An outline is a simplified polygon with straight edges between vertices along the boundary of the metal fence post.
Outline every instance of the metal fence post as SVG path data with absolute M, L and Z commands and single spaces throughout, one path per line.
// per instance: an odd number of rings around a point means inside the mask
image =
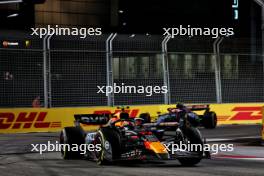
M 164 86 L 166 86 L 168 91 L 164 95 L 164 103 L 166 104 L 170 104 L 171 102 L 170 88 L 169 73 L 168 63 L 168 59 L 167 44 L 171 37 L 168 35 L 163 39 L 162 44 L 162 58 L 163 72 L 163 76 Z
M 49 108 L 52 107 L 52 96 L 51 81 L 51 63 L 50 48 L 50 40 L 53 35 L 49 35 L 47 38 L 47 55 L 48 53 L 47 62 L 47 71 L 48 79 L 47 77 L 48 85 L 48 106 Z
M 221 75 L 221 63 L 220 52 L 220 48 L 219 48 L 222 41 L 223 41 L 223 37 L 219 38 L 218 38 L 214 41 L 213 46 L 215 58 L 215 75 L 216 91 L 216 95 L 217 103 L 222 103 L 222 92 Z
M 43 39 L 43 81 L 44 85 L 43 83 L 44 89 L 43 87 L 44 93 L 44 107 L 47 108 L 48 106 L 48 88 L 47 81 L 48 83 L 47 78 L 47 45 L 46 40 L 48 36 L 49 35 L 45 35 Z
M 114 33 L 115 34 L 111 33 L 107 39 L 106 42 L 106 59 L 107 73 L 106 74 L 107 78 L 107 86 L 109 86 L 113 87 L 113 57 L 112 42 L 116 36 L 118 34 Z M 107 94 L 107 105 L 110 106 L 114 106 L 114 93 L 112 92 Z
M 45 35 L 45 37 L 43 39 L 43 72 L 44 90 L 44 107 L 47 108 L 51 107 L 51 82 L 50 65 L 50 38 L 53 36 L 51 35 Z

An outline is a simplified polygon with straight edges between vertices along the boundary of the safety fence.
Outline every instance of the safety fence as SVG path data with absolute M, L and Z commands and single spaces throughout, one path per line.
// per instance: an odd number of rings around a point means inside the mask
M 34 36 L 19 33 L 1 32 L 0 37 L 0 107 L 31 107 L 34 101 L 39 101 L 41 107 L 103 106 L 155 104 L 167 104 L 180 102 L 187 103 L 227 103 L 264 102 L 263 61 L 262 48 L 261 42 L 248 39 L 222 38 L 187 38 L 181 37 L 172 39 L 168 36 L 138 35 L 124 35 L 114 34 L 89 37 L 82 39 L 77 36 L 46 36 L 41 39 Z M 98 86 L 112 86 L 121 85 L 151 87 L 160 86 L 167 86 L 167 93 L 152 93 L 148 95 L 140 93 L 111 93 L 107 94 L 99 93 Z

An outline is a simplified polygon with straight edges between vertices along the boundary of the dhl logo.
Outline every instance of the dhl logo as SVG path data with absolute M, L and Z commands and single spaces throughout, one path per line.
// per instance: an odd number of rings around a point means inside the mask
M 232 121 L 251 120 L 261 120 L 262 118 L 262 107 L 260 106 L 249 106 L 247 107 L 234 107 L 231 111 L 231 112 L 235 112 L 235 114 L 230 116 L 222 116 L 218 114 L 218 120 L 221 121 Z
M 94 114 L 116 114 L 122 111 L 119 109 L 117 109 L 112 112 L 109 110 L 100 110 L 94 111 Z M 129 113 L 129 116 L 133 118 L 137 117 L 139 113 L 140 110 L 138 109 L 130 109 L 132 110 L 128 109 L 127 110 L 123 110 L 128 113 Z
M 47 115 L 47 112 L 21 112 L 16 116 L 14 113 L 10 112 L 1 112 L 0 115 L 0 129 L 10 129 L 8 128 L 15 129 L 28 129 L 33 127 L 36 128 L 57 128 L 61 127 L 61 122 L 45 122 L 45 119 Z
M 262 107 L 260 106 L 256 106 L 252 107 L 234 107 L 232 110 L 232 112 L 238 112 L 233 116 L 228 120 L 261 120 L 262 118 Z

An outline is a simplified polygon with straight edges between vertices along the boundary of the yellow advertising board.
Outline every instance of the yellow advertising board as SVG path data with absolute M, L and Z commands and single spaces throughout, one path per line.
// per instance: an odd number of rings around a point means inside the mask
M 262 114 L 262 145 L 264 145 L 264 114 Z M 264 105 L 263 107 L 263 111 L 261 112 L 264 112 Z
M 51 109 L 43 108 L 18 108 L 0 109 L 0 133 L 13 133 L 36 132 L 55 132 L 60 131 L 63 127 L 68 126 L 72 126 L 74 119 L 74 114 L 90 114 L 115 113 L 121 110 L 116 107 L 84 107 L 80 108 L 49 108 Z M 210 104 L 211 110 L 216 112 L 218 119 L 218 125 L 227 124 L 254 124 L 261 123 L 262 119 L 262 107 L 264 104 Z M 158 113 L 166 113 L 168 107 L 175 107 L 175 105 L 153 105 L 147 106 L 132 106 L 127 110 L 131 117 L 137 117 L 141 113 L 149 112 L 152 118 L 153 119 L 157 118 Z M 88 126 L 84 128 L 95 129 L 98 126 Z M 203 113 L 202 111 L 197 113 Z

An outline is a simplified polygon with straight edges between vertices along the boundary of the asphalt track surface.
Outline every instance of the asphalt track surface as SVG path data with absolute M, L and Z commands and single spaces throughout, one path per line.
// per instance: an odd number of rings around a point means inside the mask
M 137 163 L 135 162 L 128 162 L 116 163 L 115 165 L 101 166 L 96 165 L 94 162 L 85 160 L 63 160 L 58 152 L 48 152 L 41 155 L 38 153 L 32 153 L 31 150 L 32 149 L 31 144 L 43 143 L 47 143 L 47 141 L 54 141 L 58 140 L 58 133 L 40 133 L 18 134 L 0 134 L 0 176 L 14 176 L 18 175 L 25 176 L 68 176 L 79 175 L 92 176 L 96 175 L 101 176 L 107 175 L 111 176 L 120 175 L 129 175 L 133 176 L 136 175 L 153 176 L 160 175 L 164 176 L 171 175 L 192 176 L 197 175 L 202 175 L 206 176 L 213 175 L 241 176 L 256 175 L 264 175 L 264 146 L 260 146 L 260 125 L 241 126 L 236 125 L 234 126 L 222 126 L 212 130 L 201 129 L 202 134 L 206 137 L 209 143 L 230 143 L 234 144 L 235 148 L 234 152 L 228 153 L 220 153 L 217 155 L 213 155 L 211 160 L 205 159 L 196 166 L 194 167 L 184 167 L 180 165 L 178 161 L 173 161 L 157 162 L 159 161 Z

